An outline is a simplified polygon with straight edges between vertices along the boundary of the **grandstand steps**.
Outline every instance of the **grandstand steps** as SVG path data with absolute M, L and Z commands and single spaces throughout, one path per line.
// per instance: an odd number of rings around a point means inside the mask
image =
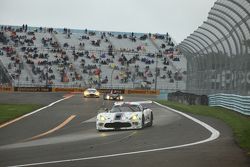
M 73 73 L 75 73 L 81 76 L 81 71 L 78 66 L 75 66 L 73 58 L 73 55 L 69 52 L 72 50 L 68 50 L 63 46 L 65 43 L 72 42 L 69 44 L 73 44 L 73 46 L 79 46 L 76 44 L 77 40 L 76 38 L 71 39 L 71 37 L 69 38 L 65 38 L 65 35 L 67 34 L 58 34 L 52 33 L 52 37 L 59 45 L 60 49 L 61 49 L 66 52 L 66 55 L 68 55 L 69 61 L 73 68 Z M 67 70 L 67 77 L 72 81 L 74 80 L 72 74 L 71 76 L 69 70 Z M 80 83 L 86 85 L 86 83 L 84 79 L 83 77 L 83 82 Z
M 21 76 L 19 77 L 25 77 L 25 78 L 28 77 L 30 81 L 31 80 L 32 81 L 33 80 L 35 82 L 39 80 L 36 78 L 35 77 L 32 73 L 32 68 L 29 66 L 31 65 L 29 65 L 24 61 L 22 56 L 20 56 L 20 55 L 17 51 L 17 56 L 19 57 L 21 62 L 22 62 L 24 69 L 24 70 L 26 73 L 27 74 L 21 73 Z M 24 76 L 22 74 L 26 75 L 26 77 Z

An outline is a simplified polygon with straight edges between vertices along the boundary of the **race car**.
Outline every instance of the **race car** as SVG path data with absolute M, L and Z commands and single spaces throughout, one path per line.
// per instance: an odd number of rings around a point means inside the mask
M 100 93 L 94 88 L 90 88 L 86 89 L 83 93 L 83 96 L 86 97 L 98 97 L 99 98 L 100 97 Z
M 151 109 L 142 106 L 140 103 L 136 102 L 115 102 L 111 110 L 106 110 L 105 112 L 101 112 L 97 115 L 96 120 L 96 129 L 99 131 L 112 130 L 133 129 L 141 129 L 147 126 L 152 126 L 153 124 L 153 113 Z
M 106 93 L 103 95 L 103 99 L 106 100 L 117 100 L 122 101 L 124 99 L 123 96 L 116 91 L 111 91 L 110 93 Z

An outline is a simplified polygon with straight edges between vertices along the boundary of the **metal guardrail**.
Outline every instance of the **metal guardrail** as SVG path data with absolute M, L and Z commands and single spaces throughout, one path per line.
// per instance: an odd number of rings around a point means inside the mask
M 230 109 L 243 114 L 246 115 L 250 115 L 250 96 L 243 96 L 232 94 L 224 94 L 220 93 L 220 94 L 211 95 L 207 96 L 209 97 L 209 106 L 219 106 Z

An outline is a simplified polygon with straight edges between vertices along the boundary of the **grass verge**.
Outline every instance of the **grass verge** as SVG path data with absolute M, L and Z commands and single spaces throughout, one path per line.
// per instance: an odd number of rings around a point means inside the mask
M 25 114 L 33 111 L 41 107 L 40 105 L 30 104 L 0 104 L 0 124 L 1 124 L 8 121 L 18 117 Z
M 167 106 L 180 111 L 187 113 L 197 114 L 205 116 L 208 116 L 219 119 L 226 123 L 229 127 L 230 126 L 233 131 L 234 137 L 236 141 L 239 145 L 242 148 L 247 151 L 248 156 L 250 156 L 250 117 L 244 116 L 231 110 L 220 107 L 213 107 L 198 105 L 189 105 L 181 104 L 176 102 L 172 102 L 164 100 L 157 100 L 159 103 Z

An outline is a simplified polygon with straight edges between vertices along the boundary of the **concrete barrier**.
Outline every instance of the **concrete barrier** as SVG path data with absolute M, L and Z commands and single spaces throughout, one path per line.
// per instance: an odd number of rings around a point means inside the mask
M 52 88 L 44 87 L 14 87 L 14 91 L 17 92 L 51 92 L 52 90 Z
M 1 86 L 0 88 L 0 92 L 3 91 L 14 91 L 12 90 L 19 92 L 64 92 L 79 93 L 83 92 L 88 88 L 70 88 L 52 87 L 54 88 L 48 87 L 14 87 L 14 89 L 10 87 L 6 88 L 6 87 L 1 89 Z M 138 94 L 155 95 L 159 95 L 160 93 L 160 91 L 158 90 L 152 90 L 134 89 L 96 89 L 101 93 L 108 93 L 112 91 L 110 90 L 113 90 L 121 94 Z
M 158 90 L 147 90 L 133 89 L 125 89 L 125 94 L 140 94 L 155 95 L 159 95 L 160 93 L 160 91 Z
M 243 96 L 231 94 L 225 94 L 221 93 L 219 94 L 209 95 L 209 106 L 218 106 L 230 109 L 243 114 L 246 115 L 250 115 L 250 96 Z
M 86 88 L 52 88 L 52 92 L 83 92 L 85 89 Z

